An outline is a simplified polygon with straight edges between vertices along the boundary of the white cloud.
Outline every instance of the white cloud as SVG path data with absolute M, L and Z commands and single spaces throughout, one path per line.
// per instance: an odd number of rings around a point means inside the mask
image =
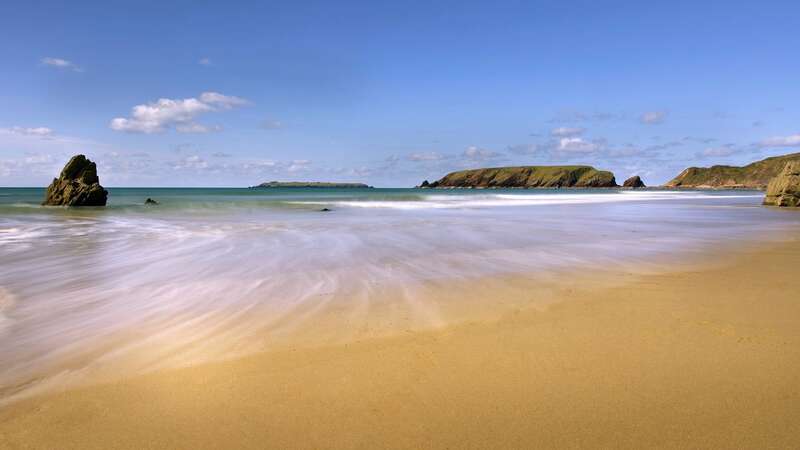
M 81 72 L 84 70 L 72 62 L 64 59 L 51 57 L 45 57 L 40 60 L 40 64 L 60 69 L 71 70 L 77 72 Z
M 469 160 L 478 161 L 490 159 L 499 156 L 499 154 L 495 152 L 485 149 L 474 146 L 470 146 L 463 152 L 463 156 Z
M 408 155 L 408 159 L 413 162 L 434 161 L 439 161 L 444 159 L 444 156 L 436 152 L 428 152 L 424 153 L 413 153 Z
M 53 130 L 49 128 L 45 127 L 26 127 L 14 126 L 9 128 L 0 128 L 0 134 L 9 134 L 21 136 L 27 136 L 43 138 L 50 137 L 53 135 Z
M 303 171 L 308 169 L 312 162 L 309 160 L 292 160 L 286 170 L 291 173 L 294 172 Z
M 766 147 L 800 147 L 800 134 L 796 134 L 794 135 L 785 136 L 779 137 L 774 137 L 764 140 L 761 144 Z
M 206 66 L 208 66 L 212 65 L 212 62 L 210 58 L 204 57 L 205 58 L 201 58 L 198 62 L 198 64 Z
M 162 98 L 147 104 L 137 105 L 132 108 L 130 118 L 114 118 L 110 123 L 110 128 L 116 131 L 151 134 L 165 131 L 170 128 L 183 133 L 203 133 L 218 130 L 220 127 L 210 127 L 195 123 L 195 118 L 204 113 L 246 105 L 248 101 L 239 97 L 229 96 L 214 92 L 203 92 L 199 98 L 175 99 Z
M 571 138 L 563 138 L 559 140 L 557 149 L 562 152 L 577 153 L 591 153 L 599 150 L 600 146 L 594 142 L 590 142 L 578 137 Z
M 204 159 L 197 155 L 191 155 L 172 163 L 172 168 L 176 170 L 185 169 L 204 169 L 208 168 L 208 163 Z
M 640 117 L 640 122 L 644 124 L 659 124 L 665 120 L 667 113 L 663 111 L 650 111 L 643 113 Z
M 559 127 L 551 130 L 551 135 L 555 137 L 572 137 L 579 136 L 583 134 L 585 130 L 584 128 L 574 127 Z

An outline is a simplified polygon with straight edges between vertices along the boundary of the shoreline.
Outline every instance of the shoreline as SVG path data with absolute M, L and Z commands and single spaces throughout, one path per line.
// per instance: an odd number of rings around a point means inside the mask
M 454 296 L 474 295 L 473 300 L 502 302 L 498 315 L 469 317 L 460 323 L 422 331 L 412 329 L 390 336 L 362 334 L 353 341 L 323 346 L 302 346 L 154 373 L 28 398 L 0 408 L 0 439 L 14 447 L 104 448 L 112 442 L 122 448 L 297 447 L 301 448 L 524 447 L 794 447 L 800 445 L 800 426 L 792 419 L 800 414 L 800 383 L 793 374 L 800 372 L 800 307 L 794 299 L 800 287 L 793 268 L 800 259 L 800 240 L 721 249 L 696 264 L 690 261 L 666 273 L 599 278 L 600 285 L 583 278 L 579 286 L 546 287 L 554 302 L 543 305 L 519 294 L 530 280 L 517 279 L 519 286 L 497 291 L 494 300 L 484 298 L 504 282 L 467 294 L 468 288 L 450 292 Z

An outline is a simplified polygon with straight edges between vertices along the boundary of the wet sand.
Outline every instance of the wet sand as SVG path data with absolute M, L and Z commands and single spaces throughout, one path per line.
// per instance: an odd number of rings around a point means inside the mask
M 323 345 L 300 345 L 232 360 L 158 372 L 26 399 L 0 409 L 0 448 L 619 448 L 800 448 L 800 279 L 800 242 L 783 244 L 730 250 L 713 257 L 715 264 L 676 265 L 674 272 L 631 276 L 616 274 L 612 283 L 576 278 L 576 286 L 551 287 L 552 304 L 528 304 L 524 295 L 525 277 L 502 282 L 516 288 L 505 290 L 460 284 L 447 292 L 476 297 L 473 303 L 497 300 L 498 314 L 472 314 L 460 324 L 427 331 L 410 330 L 389 336 L 359 334 L 352 342 Z

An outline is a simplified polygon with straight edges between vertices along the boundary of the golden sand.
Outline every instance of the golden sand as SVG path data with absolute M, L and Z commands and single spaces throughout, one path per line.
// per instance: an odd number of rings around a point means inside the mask
M 323 346 L 299 346 L 228 361 L 154 373 L 22 400 L 0 410 L 0 448 L 368 448 L 800 448 L 800 242 L 755 250 L 733 250 L 717 258 L 724 263 L 703 267 L 677 266 L 674 272 L 624 278 L 613 285 L 583 281 L 578 286 L 553 289 L 554 304 L 528 306 L 520 290 L 496 291 L 500 314 L 471 315 L 461 324 L 428 331 L 414 331 Z M 449 291 L 485 298 L 489 289 L 463 289 Z

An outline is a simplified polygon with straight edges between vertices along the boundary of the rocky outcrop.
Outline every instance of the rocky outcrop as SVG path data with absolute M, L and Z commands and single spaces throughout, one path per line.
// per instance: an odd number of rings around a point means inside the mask
M 785 207 L 800 207 L 800 161 L 795 162 L 790 162 L 786 164 L 782 172 L 772 180 L 768 185 L 765 198 L 763 204 L 767 205 Z
M 146 205 L 159 205 L 159 202 L 156 201 L 151 198 L 147 198 L 144 203 Z
M 43 205 L 78 206 L 102 206 L 106 205 L 108 193 L 100 184 L 95 163 L 89 160 L 83 155 L 77 155 L 72 157 L 63 169 L 59 177 L 54 180 L 47 189 Z
M 433 188 L 597 188 L 618 187 L 613 173 L 606 171 L 601 171 L 589 166 L 521 166 L 517 167 L 508 167 L 477 169 L 453 172 L 439 180 L 429 183 L 428 187 Z
M 424 180 L 418 187 L 419 188 L 429 188 L 431 187 L 429 182 L 428 180 Z
M 692 167 L 686 169 L 673 179 L 663 186 L 667 187 L 676 188 L 723 189 L 765 189 L 770 180 L 777 176 L 789 161 L 800 161 L 800 153 L 786 155 L 768 158 L 742 167 L 719 165 L 706 168 Z
M 630 188 L 641 188 L 646 187 L 644 183 L 639 176 L 633 176 L 624 181 L 623 186 L 623 187 Z

